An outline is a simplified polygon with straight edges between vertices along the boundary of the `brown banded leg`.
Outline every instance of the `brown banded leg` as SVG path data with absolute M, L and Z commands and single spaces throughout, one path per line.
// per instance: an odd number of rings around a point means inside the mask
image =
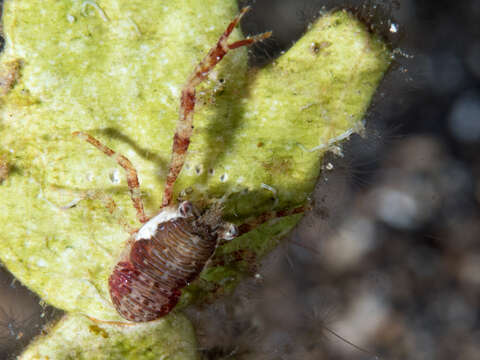
M 274 211 L 266 212 L 256 217 L 248 219 L 242 224 L 237 227 L 238 231 L 237 237 L 247 233 L 255 229 L 259 226 L 271 220 L 296 214 L 299 214 L 311 209 L 311 205 L 311 203 L 287 210 Z M 248 249 L 240 249 L 230 253 L 224 254 L 219 257 L 215 257 L 209 261 L 208 266 L 227 266 L 245 261 L 247 268 L 247 273 L 254 275 L 257 271 L 256 253 Z M 230 241 L 221 240 L 217 243 L 220 246 Z
M 236 266 L 243 264 L 244 268 L 243 269 L 247 274 L 254 275 L 258 270 L 258 263 L 257 256 L 255 252 L 249 249 L 239 249 L 228 253 L 213 257 L 207 262 L 206 267 L 229 266 L 235 265 Z
M 172 154 L 169 171 L 166 181 L 162 206 L 167 206 L 171 204 L 173 193 L 173 186 L 183 166 L 190 141 L 193 127 L 193 114 L 196 100 L 195 91 L 195 87 L 205 80 L 211 71 L 230 50 L 249 45 L 256 42 L 270 37 L 271 32 L 265 33 L 229 44 L 227 42 L 229 36 L 242 17 L 250 8 L 245 6 L 241 11 L 229 25 L 225 31 L 220 37 L 216 45 L 211 49 L 207 55 L 196 67 L 184 86 L 181 93 L 179 118 L 177 124 L 173 141 Z
M 311 209 L 311 204 L 307 204 L 292 209 L 275 211 L 266 212 L 254 218 L 247 219 L 246 222 L 238 226 L 238 230 L 239 232 L 238 237 L 253 230 L 259 226 L 269 221 L 274 219 L 302 213 L 306 211 Z
M 101 324 L 113 325 L 120 326 L 134 326 L 138 324 L 131 322 L 112 321 L 107 320 L 103 320 L 97 319 L 88 315 L 83 315 L 93 322 Z
M 88 142 L 94 146 L 108 156 L 113 158 L 126 172 L 127 179 L 127 183 L 129 188 L 132 201 L 137 213 L 138 220 L 142 223 L 148 222 L 148 219 L 144 212 L 144 208 L 142 200 L 140 194 L 139 183 L 136 169 L 134 167 L 130 161 L 124 156 L 116 153 L 113 150 L 106 146 L 90 135 L 82 132 L 74 132 L 73 135 L 78 137 Z

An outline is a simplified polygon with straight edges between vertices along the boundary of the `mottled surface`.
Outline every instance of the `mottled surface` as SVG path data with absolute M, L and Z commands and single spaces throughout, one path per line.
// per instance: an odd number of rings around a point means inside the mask
M 38 338 L 20 358 L 24 360 L 50 359 L 72 359 L 85 360 L 89 359 L 108 360 L 136 360 L 140 359 L 151 360 L 165 359 L 178 360 L 193 360 L 198 359 L 194 331 L 189 321 L 182 315 L 174 315 L 165 320 L 146 323 L 133 326 L 120 326 L 94 322 L 83 316 L 70 314 L 64 317 L 54 327 L 49 330 L 51 336 Z

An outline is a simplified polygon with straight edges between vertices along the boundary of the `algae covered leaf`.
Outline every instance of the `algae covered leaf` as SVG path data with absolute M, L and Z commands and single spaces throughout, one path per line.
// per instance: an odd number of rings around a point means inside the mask
M 192 69 L 215 42 L 238 10 L 234 1 L 212 1 L 208 3 L 192 0 L 164 2 L 103 0 L 99 1 L 11 1 L 5 1 L 3 19 L 6 47 L 1 59 L 0 157 L 8 166 L 8 175 L 0 185 L 0 258 L 12 273 L 47 302 L 66 311 L 90 316 L 102 320 L 120 320 L 109 299 L 107 279 L 129 235 L 121 224 L 124 219 L 131 227 L 138 227 L 123 172 L 114 161 L 71 135 L 75 131 L 86 131 L 131 160 L 138 171 L 147 213 L 152 215 L 159 210 L 178 110 L 180 90 Z M 362 119 L 377 86 L 390 62 L 390 54 L 386 46 L 347 12 L 338 12 L 321 17 L 288 52 L 262 70 L 248 71 L 245 49 L 231 52 L 217 67 L 207 82 L 199 88 L 194 131 L 186 164 L 175 187 L 176 193 L 204 206 L 221 198 L 225 205 L 225 217 L 238 222 L 268 210 L 288 208 L 305 202 L 313 188 L 320 169 L 321 156 L 335 143 L 362 129 Z M 278 239 L 298 221 L 298 214 L 264 226 L 219 249 L 216 258 L 246 248 L 259 258 L 278 244 Z M 182 303 L 188 303 L 216 286 L 232 288 L 243 274 L 235 268 L 224 265 L 205 269 L 201 280 L 185 290 Z M 116 212 L 112 215 L 102 200 L 110 197 L 116 202 Z M 241 38 L 237 29 L 233 38 Z

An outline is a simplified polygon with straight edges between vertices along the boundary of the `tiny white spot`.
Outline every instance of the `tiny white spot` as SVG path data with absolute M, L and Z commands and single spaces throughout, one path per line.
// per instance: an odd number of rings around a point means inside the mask
M 43 259 L 38 259 L 37 262 L 37 266 L 42 267 L 46 267 L 48 265 L 46 261 Z
M 120 173 L 118 169 L 114 169 L 110 174 L 109 177 L 112 183 L 115 184 L 119 184 L 121 180 L 120 179 Z
M 201 242 L 201 238 L 198 236 L 193 236 L 189 239 L 191 239 L 192 243 L 196 245 L 200 243 Z
M 67 14 L 67 21 L 70 23 L 74 23 L 76 19 L 73 15 L 69 14 Z
M 272 192 L 274 196 L 274 205 L 275 207 L 278 203 L 277 190 L 274 188 L 266 184 L 262 183 L 261 182 L 261 187 L 267 190 Z
M 397 24 L 393 23 L 392 23 L 389 30 L 392 33 L 397 33 L 399 28 Z
M 179 91 L 177 87 L 175 85 L 171 84 L 167 84 L 167 86 L 169 89 L 172 95 L 175 97 L 179 96 Z

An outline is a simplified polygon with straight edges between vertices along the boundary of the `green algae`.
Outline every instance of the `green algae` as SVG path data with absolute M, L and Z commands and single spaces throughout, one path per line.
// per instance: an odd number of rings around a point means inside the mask
M 177 315 L 153 322 L 139 324 L 134 327 L 97 323 L 83 316 L 70 314 L 66 316 L 50 330 L 48 337 L 40 337 L 21 355 L 20 360 L 57 359 L 94 360 L 156 360 L 160 359 L 179 360 L 193 360 L 198 359 L 196 352 L 196 342 L 193 328 L 188 320 L 183 316 Z
M 3 79 L 14 78 L 0 93 L 0 152 L 11 170 L 0 186 L 0 258 L 12 273 L 47 302 L 63 310 L 104 320 L 120 320 L 109 300 L 107 279 L 129 235 L 117 221 L 119 216 L 133 227 L 138 227 L 122 170 L 111 160 L 89 145 L 71 136 L 72 131 L 86 131 L 131 160 L 138 171 L 147 213 L 152 214 L 159 209 L 177 115 L 181 87 L 197 62 L 203 57 L 238 10 L 233 1 L 212 1 L 208 7 L 197 1 L 156 2 L 140 1 L 10 1 L 5 2 L 3 23 L 7 44 L 1 59 Z M 240 224 L 245 218 L 274 209 L 284 209 L 304 203 L 314 187 L 323 154 L 353 133 L 362 130 L 362 119 L 377 86 L 390 62 L 390 54 L 384 44 L 348 13 L 338 12 L 323 17 L 285 54 L 261 71 L 247 71 L 245 48 L 232 51 L 217 67 L 208 81 L 199 88 L 194 131 L 187 161 L 175 187 L 176 194 L 194 201 L 201 206 L 222 199 L 225 205 L 225 217 Z M 232 290 L 248 267 L 228 260 L 230 254 L 243 250 L 257 261 L 277 244 L 279 240 L 299 220 L 298 214 L 266 225 L 219 248 L 212 263 L 202 274 L 201 279 L 183 291 L 182 306 L 210 295 Z M 101 201 L 86 198 L 88 193 L 112 196 L 119 210 L 113 216 Z M 231 40 L 241 38 L 237 30 Z

